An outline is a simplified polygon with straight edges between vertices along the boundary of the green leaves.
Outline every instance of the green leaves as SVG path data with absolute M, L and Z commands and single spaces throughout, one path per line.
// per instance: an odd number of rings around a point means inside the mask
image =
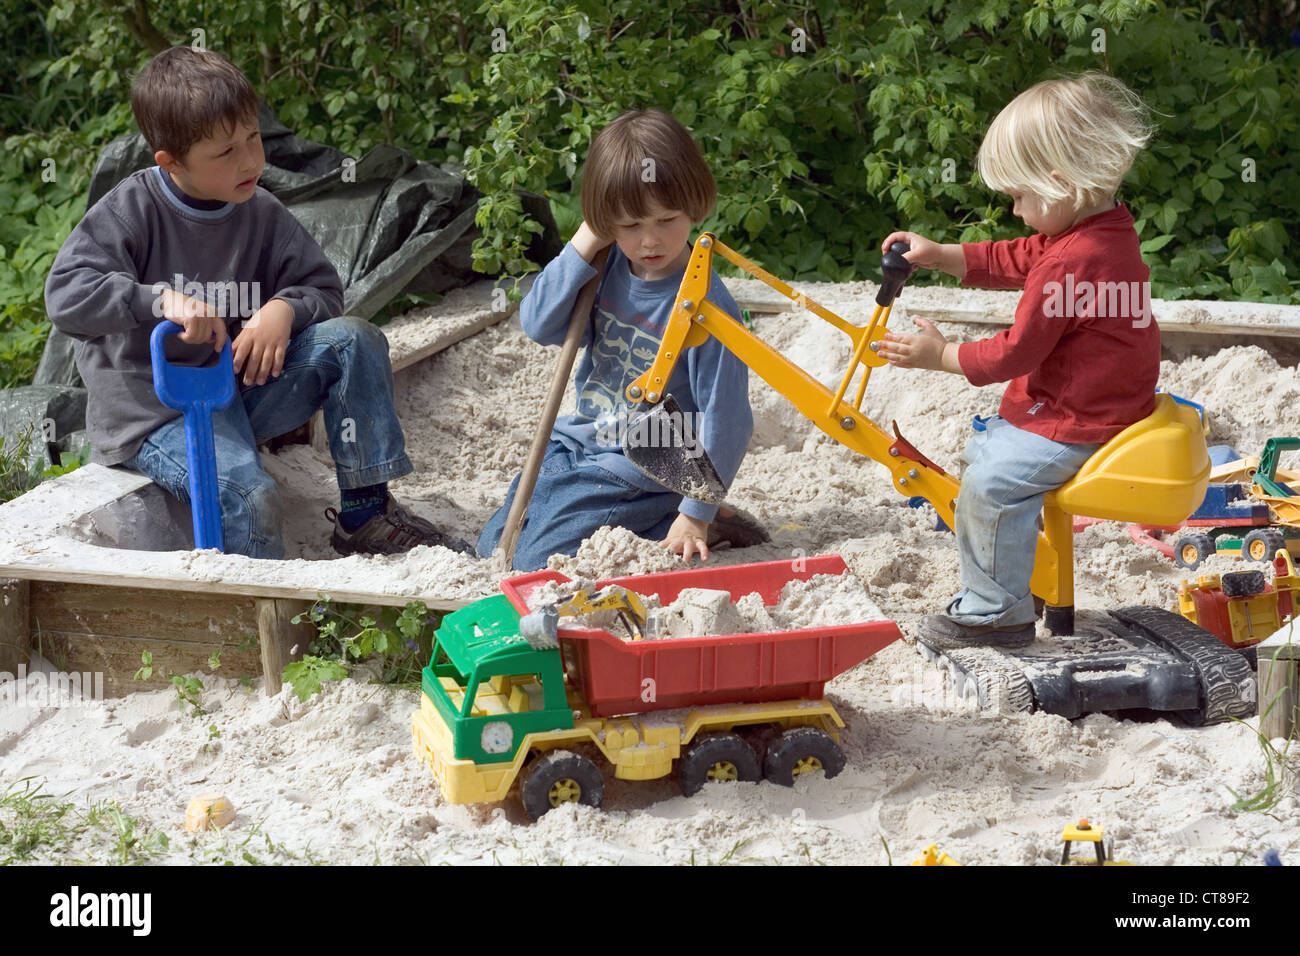
M 292 685 L 294 692 L 301 701 L 305 701 L 320 689 L 323 681 L 337 681 L 348 677 L 348 671 L 344 666 L 336 661 L 319 658 L 312 655 L 305 655 L 301 661 L 292 662 L 283 669 L 283 680 Z
M 185 714 L 188 706 L 188 716 L 196 717 L 207 713 L 202 704 L 202 694 L 204 687 L 201 678 L 168 673 L 167 678 L 175 690 L 179 709 Z M 133 680 L 144 681 L 151 679 L 154 673 L 152 652 L 146 650 L 141 652 L 141 667 L 133 674 Z M 214 668 L 219 665 L 219 650 L 210 655 L 209 664 Z M 213 657 L 216 657 L 217 664 L 213 666 Z
M 1158 251 L 1163 248 L 1176 238 L 1171 234 L 1165 234 L 1140 243 L 1140 251 L 1144 256 L 1150 253 Z
M 195 24 L 204 26 L 207 46 L 229 56 L 296 134 L 356 155 L 389 141 L 432 163 L 460 162 L 481 194 L 473 262 L 480 270 L 520 275 L 534 268 L 526 252 L 537 225 L 524 213 L 517 190 L 540 192 L 565 210 L 561 234 L 570 236 L 580 220 L 575 182 L 595 133 L 627 108 L 656 106 L 690 126 L 717 180 L 720 200 L 708 225 L 747 255 L 783 277 L 874 277 L 880 264 L 870 242 L 901 226 L 943 241 L 1025 235 L 1026 229 L 974 175 L 975 154 L 992 118 L 1015 95 L 1047 75 L 1106 69 L 1138 91 L 1153 109 L 1159 134 L 1126 179 L 1120 197 L 1147 221 L 1140 233 L 1157 296 L 1219 295 L 1300 301 L 1277 273 L 1300 275 L 1299 254 L 1267 224 L 1300 222 L 1300 151 L 1283 148 L 1300 140 L 1300 64 L 1284 31 L 1270 31 L 1245 0 L 1198 3 L 1149 0 L 902 0 L 889 4 L 659 1 L 650 17 L 635 0 L 286 0 L 254 0 L 222 8 L 203 0 L 142 4 L 167 42 L 190 42 Z M 113 136 L 135 129 L 125 91 L 150 54 L 127 27 L 120 4 L 0 0 L 0 61 L 13 93 L 0 99 L 7 160 L 0 175 L 0 387 L 29 381 L 46 334 L 42 286 L 54 253 L 83 212 L 86 187 L 98 153 Z M 1106 50 L 1094 53 L 1093 31 L 1103 29 Z M 45 159 L 54 160 L 55 181 L 42 180 Z M 810 264 L 804 251 L 818 241 L 824 251 Z
M 432 615 L 422 601 L 412 601 L 400 610 L 388 606 L 369 614 L 370 608 L 356 614 L 348 605 L 336 605 L 323 593 L 309 609 L 293 618 L 295 624 L 310 620 L 318 631 L 302 660 L 285 666 L 283 680 L 293 685 L 296 694 L 304 701 L 318 690 L 323 680 L 340 680 L 349 675 L 352 665 L 375 657 L 380 661 L 380 681 L 387 683 L 419 683 L 421 670 L 431 653 L 433 631 L 440 616 Z

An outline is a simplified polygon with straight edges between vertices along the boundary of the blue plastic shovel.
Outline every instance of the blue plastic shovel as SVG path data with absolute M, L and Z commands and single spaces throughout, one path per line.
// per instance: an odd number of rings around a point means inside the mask
M 218 491 L 212 413 L 228 406 L 236 394 L 236 385 L 230 341 L 227 337 L 216 365 L 209 367 L 176 366 L 168 363 L 164 355 L 164 343 L 167 336 L 184 332 L 183 326 L 165 319 L 155 327 L 150 340 L 154 386 L 159 400 L 166 406 L 183 412 L 186 437 L 189 483 L 195 544 L 198 549 L 224 549 Z

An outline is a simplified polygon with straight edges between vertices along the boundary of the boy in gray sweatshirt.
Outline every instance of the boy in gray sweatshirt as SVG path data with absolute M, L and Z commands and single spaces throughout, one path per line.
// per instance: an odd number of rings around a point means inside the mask
M 207 365 L 230 336 L 238 385 L 236 400 L 212 417 L 225 551 L 261 558 L 283 558 L 279 491 L 260 463 L 257 442 L 294 430 L 322 408 L 341 495 L 341 508 L 325 510 L 334 527 L 331 544 L 338 553 L 398 553 L 420 544 L 468 549 L 396 503 L 386 484 L 413 471 L 395 409 L 387 340 L 370 322 L 342 316 L 342 283 L 320 247 L 277 199 L 256 185 L 264 166 L 254 89 L 242 73 L 220 54 L 177 46 L 155 56 L 137 78 L 131 93 L 132 110 L 158 165 L 130 175 L 92 207 L 62 246 L 46 283 L 46 307 L 53 325 L 76 339 L 77 365 L 89 392 L 87 420 L 94 462 L 137 470 L 186 503 L 189 499 L 184 419 L 157 399 L 152 384 L 150 336 L 158 321 L 171 318 L 185 330 L 167 339 L 167 358 L 173 365 Z

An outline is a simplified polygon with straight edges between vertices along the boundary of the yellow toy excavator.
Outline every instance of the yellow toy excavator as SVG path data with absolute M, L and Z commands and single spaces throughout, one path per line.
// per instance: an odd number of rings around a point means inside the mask
M 560 616 L 578 617 L 604 610 L 615 611 L 631 639 L 636 641 L 657 636 L 654 624 L 640 595 L 624 587 L 609 585 L 589 595 L 584 587 L 559 596 L 555 601 L 533 611 L 521 618 L 520 633 L 536 648 L 558 647 L 558 620 Z
M 883 259 L 883 279 L 872 318 L 866 326 L 856 326 L 798 292 L 706 233 L 697 239 L 654 363 L 626 389 L 629 401 L 650 406 L 637 414 L 657 434 L 671 439 L 623 449 L 637 467 L 665 486 L 688 497 L 719 501 L 726 490 L 702 448 L 680 433 L 681 407 L 663 391 L 684 349 L 702 344 L 712 335 L 833 439 L 887 467 L 900 494 L 924 496 L 951 528 L 960 487 L 958 480 L 905 440 L 894 422 L 892 436 L 863 414 L 862 403 L 872 369 L 887 363 L 876 354 L 894 301 L 913 268 L 902 256 L 908 246 L 895 242 Z M 1178 524 L 1203 500 L 1211 465 L 1197 413 L 1161 393 L 1150 416 L 1130 426 L 1102 446 L 1067 484 L 1047 495 L 1030 590 L 1046 603 L 1045 623 L 1053 634 L 1073 634 L 1074 622 L 1072 515 L 1155 524 Z M 715 252 L 846 334 L 852 343 L 852 359 L 834 393 L 708 300 L 707 295 Z M 860 368 L 861 372 L 852 402 L 846 398 Z

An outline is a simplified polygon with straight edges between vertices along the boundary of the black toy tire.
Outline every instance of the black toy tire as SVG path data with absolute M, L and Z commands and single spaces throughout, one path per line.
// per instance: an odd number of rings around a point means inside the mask
M 1253 530 L 1243 539 L 1241 555 L 1242 559 L 1258 562 L 1271 563 L 1277 551 L 1286 548 L 1285 539 L 1281 533 L 1271 528 Z M 1258 556 L 1253 552 L 1260 551 Z
M 1205 559 L 1216 553 L 1214 541 L 1208 534 L 1200 533 L 1181 536 L 1175 544 L 1174 557 L 1175 564 L 1188 570 L 1196 570 Z
M 756 751 L 742 737 L 733 733 L 710 733 L 697 738 L 681 756 L 677 770 L 678 781 L 684 795 L 693 796 L 711 779 L 724 779 L 757 783 L 763 776 Z
M 1263 571 L 1251 571 L 1229 572 L 1220 576 L 1220 584 L 1224 595 L 1228 597 L 1239 597 L 1257 595 L 1265 591 L 1266 583 Z
M 769 745 L 764 763 L 764 775 L 768 781 L 782 786 L 791 787 L 794 783 L 794 777 L 803 773 L 821 770 L 828 779 L 834 777 L 844 769 L 846 761 L 843 751 L 831 736 L 822 729 L 814 727 L 798 727 L 784 732 Z
M 600 770 L 592 760 L 571 751 L 555 749 L 533 760 L 520 783 L 520 795 L 525 811 L 535 821 L 550 810 L 565 802 L 575 802 L 598 808 L 602 804 L 604 793 L 604 780 Z

